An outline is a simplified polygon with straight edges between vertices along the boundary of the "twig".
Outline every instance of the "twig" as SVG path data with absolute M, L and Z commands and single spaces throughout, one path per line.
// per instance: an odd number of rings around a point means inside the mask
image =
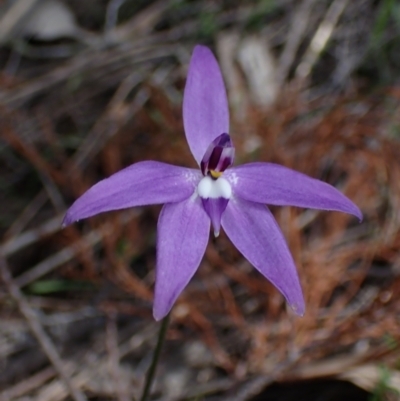
M 229 390 L 233 387 L 235 379 L 231 378 L 218 378 L 211 381 L 191 386 L 187 391 L 184 399 L 190 399 L 197 400 L 208 399 L 219 400 L 219 398 L 209 397 L 205 397 L 209 395 L 211 396 L 217 393 L 222 394 Z M 157 401 L 171 401 L 171 397 L 168 395 L 157 399 Z
M 16 284 L 20 287 L 26 286 L 35 280 L 50 272 L 61 265 L 73 259 L 84 248 L 92 247 L 101 241 L 106 236 L 112 232 L 114 228 L 114 224 L 110 222 L 104 224 L 97 230 L 93 230 L 71 246 L 64 249 L 43 260 L 15 279 Z M 140 213 L 137 208 L 127 213 L 124 213 L 120 215 L 121 223 L 125 224 Z M 57 228 L 60 229 L 61 225 Z
M 55 182 L 59 183 L 63 181 L 62 176 L 57 170 L 53 169 L 49 163 L 45 161 L 38 151 L 34 147 L 30 145 L 14 131 L 10 123 L 9 127 L 6 122 L 2 131 L 2 135 L 6 142 L 13 148 L 29 161 L 36 170 L 42 182 L 44 188 L 47 193 L 57 212 L 65 210 L 65 205 L 63 199 Z
M 21 21 L 32 9 L 39 0 L 19 0 L 14 2 L 4 14 L 0 20 L 0 43 L 3 43 L 8 40 L 9 37 L 13 30 Z
M 108 74 L 107 70 L 121 64 L 124 68 L 136 66 L 138 64 L 172 56 L 179 56 L 179 46 L 175 42 L 192 34 L 199 29 L 199 21 L 188 21 L 165 32 L 158 32 L 131 40 L 130 36 L 133 31 L 122 26 L 121 32 L 116 28 L 116 38 L 120 41 L 117 48 L 105 51 L 100 51 L 105 43 L 97 41 L 95 46 L 79 54 L 60 67 L 48 73 L 24 83 L 11 90 L 0 90 L 0 103 L 11 108 L 17 108 L 31 98 L 52 87 L 65 81 L 75 74 L 90 71 L 101 70 Z M 231 23 L 246 21 L 252 12 L 252 7 L 242 7 L 237 10 L 230 10 L 219 15 L 216 21 L 217 27 L 221 28 Z
M 16 74 L 21 61 L 22 55 L 19 53 L 13 49 L 12 49 L 7 61 L 3 69 L 3 71 L 6 75 L 11 76 L 17 75 Z
M 296 55 L 296 53 L 307 29 L 311 10 L 316 2 L 316 0 L 304 0 L 299 6 L 294 16 L 290 31 L 289 31 L 285 46 L 279 60 L 279 68 L 278 85 L 280 86 L 283 84 L 287 77 Z
M 60 230 L 62 221 L 64 214 L 55 217 L 47 221 L 43 224 L 34 229 L 26 231 L 22 234 L 16 237 L 11 238 L 3 243 L 0 247 L 0 254 L 3 254 L 3 256 L 8 256 L 18 251 L 23 248 L 36 242 L 41 238 L 54 233 Z
M 110 0 L 107 6 L 106 14 L 104 31 L 105 35 L 109 34 L 110 31 L 115 28 L 116 25 L 118 20 L 118 13 L 120 8 L 126 0 Z
M 19 216 L 15 218 L 13 224 L 9 227 L 7 231 L 4 235 L 4 238 L 16 237 L 25 227 L 29 222 L 38 212 L 46 202 L 48 198 L 47 197 L 47 193 L 42 188 L 37 194 L 31 201 L 24 209 Z
M 5 390 L 0 393 L 0 400 L 12 400 L 22 396 L 27 393 L 38 388 L 43 386 L 43 384 L 55 376 L 56 374 L 54 367 L 50 366 L 37 373 Z
M 0 256 L 0 274 L 11 296 L 17 304 L 21 313 L 25 318 L 32 332 L 36 338 L 44 352 L 54 367 L 74 401 L 88 401 L 84 394 L 73 385 L 69 376 L 64 369 L 64 363 L 59 355 L 55 346 L 50 338 L 46 333 L 36 317 L 34 312 L 30 307 L 16 284 L 14 282 L 4 258 Z
M 72 159 L 73 165 L 70 172 L 74 173 L 74 169 L 85 166 L 88 161 L 103 148 L 104 144 L 109 140 L 117 133 L 120 126 L 124 124 L 140 110 L 149 97 L 148 91 L 144 89 L 139 90 L 132 102 L 125 108 L 121 107 L 132 89 L 140 82 L 144 79 L 143 74 L 134 72 L 125 79 L 121 84 L 110 101 L 104 114 L 97 122 L 91 130 L 78 150 L 74 155 Z M 156 85 L 160 85 L 168 76 L 171 70 L 161 66 L 162 71 L 157 70 L 154 72 L 152 81 Z M 124 112 L 115 112 L 124 108 Z
M 102 71 L 102 73 L 107 74 L 109 69 L 116 69 L 117 67 L 121 69 L 135 66 L 160 59 L 172 56 L 176 53 L 176 46 L 166 44 L 161 47 L 156 45 L 151 46 L 142 45 L 139 41 L 131 44 L 126 44 L 121 48 L 100 52 L 97 50 L 88 50 L 79 54 L 73 59 L 65 63 L 64 65 L 41 76 L 26 82 L 11 90 L 0 90 L 0 102 L 4 106 L 15 108 L 21 106 L 24 102 L 48 89 L 69 79 L 75 74 L 90 70 L 93 76 L 94 71 Z
M 78 252 L 78 250 L 85 246 L 92 246 L 100 241 L 101 237 L 96 230 L 91 232 L 91 233 L 78 242 L 72 247 L 67 247 L 45 259 L 16 278 L 15 282 L 20 287 L 24 287 L 37 279 L 54 270 L 58 267 L 66 263 L 74 258 Z
M 296 366 L 300 358 L 300 354 L 292 358 L 288 358 L 277 365 L 273 372 L 263 372 L 255 377 L 252 378 L 241 384 L 239 389 L 236 389 L 234 393 L 230 392 L 228 395 L 221 398 L 221 401 L 245 401 L 257 396 L 269 385 L 275 381 Z
M 131 40 L 136 37 L 143 36 L 149 36 L 150 31 L 151 32 L 164 11 L 171 6 L 170 3 L 164 0 L 159 0 L 154 2 L 133 16 L 131 19 L 124 23 L 117 26 L 111 33 L 112 40 L 118 43 Z
M 340 17 L 348 3 L 349 0 L 334 0 L 327 11 L 325 17 L 319 26 L 306 52 L 302 62 L 297 66 L 295 73 L 296 78 L 307 79 L 318 59 L 325 48 L 333 33 L 334 29 L 338 22 Z
M 58 171 L 53 168 L 40 154 L 34 147 L 30 145 L 17 134 L 12 127 L 11 121 L 3 120 L 2 125 L 3 125 L 1 133 L 4 140 L 13 148 L 29 161 L 36 169 L 49 177 L 53 177 L 58 183 L 62 182 L 63 178 L 62 174 Z
M 60 213 L 66 209 L 65 203 L 58 187 L 53 180 L 51 176 L 42 171 L 38 170 L 37 172 L 42 182 L 44 189 L 56 212 Z
M 102 148 L 105 142 L 115 135 L 119 128 L 128 118 L 132 118 L 134 112 L 142 106 L 143 102 L 140 95 L 141 91 L 136 95 L 132 105 L 137 106 L 134 111 L 130 108 L 123 113 L 117 113 L 118 105 L 121 110 L 121 105 L 125 100 L 131 90 L 145 78 L 143 74 L 136 71 L 125 78 L 108 104 L 107 108 L 103 115 L 96 123 L 90 131 L 81 145 L 74 155 L 72 159 L 73 166 L 71 168 L 85 167 L 86 163 Z

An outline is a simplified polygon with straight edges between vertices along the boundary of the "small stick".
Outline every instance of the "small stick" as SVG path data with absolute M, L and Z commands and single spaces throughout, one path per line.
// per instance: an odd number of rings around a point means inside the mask
M 23 210 L 19 216 L 15 218 L 13 223 L 7 230 L 3 237 L 4 238 L 8 238 L 15 237 L 21 233 L 26 226 L 31 220 L 45 204 L 48 198 L 46 193 L 42 188 L 37 194 L 31 201 Z
M 4 13 L 0 19 L 0 43 L 7 41 L 12 33 L 13 30 L 21 21 L 33 8 L 39 0 L 19 0 L 13 2 L 6 12 Z
M 73 385 L 69 376 L 64 369 L 64 363 L 59 355 L 55 346 L 50 338 L 44 330 L 37 318 L 34 312 L 29 306 L 19 288 L 14 282 L 9 270 L 6 260 L 0 256 L 0 274 L 11 296 L 17 304 L 20 311 L 27 321 L 29 327 L 46 355 L 54 367 L 74 401 L 87 401 L 87 399 L 83 393 Z
M 319 26 L 307 50 L 302 62 L 301 62 L 296 69 L 295 74 L 296 78 L 305 79 L 308 77 L 317 61 L 329 41 L 338 22 L 340 17 L 347 5 L 349 0 L 334 0 L 327 11 L 323 20 Z
M 102 241 L 104 237 L 111 234 L 115 226 L 112 222 L 107 222 L 97 229 L 93 230 L 71 245 L 65 248 L 43 260 L 19 276 L 15 278 L 15 284 L 20 287 L 23 287 L 54 270 L 63 264 L 71 260 L 82 251 L 90 248 Z M 136 209 L 128 212 L 122 213 L 119 220 L 122 224 L 126 224 L 132 219 L 140 214 L 140 210 Z M 0 246 L 0 253 L 2 249 Z M 61 222 L 59 226 L 61 228 Z
M 64 213 L 51 218 L 41 225 L 33 229 L 26 231 L 20 235 L 9 239 L 0 245 L 0 252 L 4 257 L 12 254 L 18 251 L 23 248 L 28 246 L 34 243 L 39 240 L 39 239 L 52 234 L 60 230 L 62 221 L 64 216 Z
M 104 31 L 106 35 L 113 29 L 116 27 L 118 20 L 118 13 L 120 8 L 125 2 L 125 0 L 110 0 L 107 6 L 106 14 Z
M 279 60 L 279 86 L 281 86 L 285 81 L 289 73 L 291 67 L 296 56 L 296 54 L 306 32 L 309 22 L 309 18 L 311 10 L 313 7 L 316 0 L 304 0 L 298 7 L 297 11 L 295 13 L 288 35 L 285 45 Z
M 12 400 L 22 396 L 33 390 L 40 388 L 46 382 L 53 378 L 57 374 L 53 366 L 49 366 L 44 369 L 24 380 L 0 392 L 0 400 Z

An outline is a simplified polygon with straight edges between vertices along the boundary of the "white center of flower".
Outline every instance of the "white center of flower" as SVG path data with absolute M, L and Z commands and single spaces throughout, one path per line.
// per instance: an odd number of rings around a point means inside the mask
M 215 180 L 208 176 L 204 176 L 206 177 L 202 178 L 198 185 L 197 190 L 199 196 L 204 199 L 213 198 L 213 199 L 217 198 L 221 198 L 230 199 L 232 192 L 231 186 L 229 182 L 225 178 L 221 177 Z

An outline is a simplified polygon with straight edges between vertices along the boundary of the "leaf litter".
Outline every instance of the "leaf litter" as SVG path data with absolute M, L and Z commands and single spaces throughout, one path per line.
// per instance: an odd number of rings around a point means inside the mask
M 337 74 L 329 68 L 329 48 L 340 46 L 341 37 L 351 35 L 348 24 L 353 5 L 345 5 L 327 43 L 328 51 L 318 54 L 307 80 L 299 81 L 295 73 L 316 33 L 329 8 L 321 6 L 314 14 L 314 23 L 298 28 L 302 38 L 285 60 L 285 76 L 273 104 L 260 105 L 260 90 L 252 92 L 258 67 L 241 59 L 246 53 L 239 46 L 262 46 L 278 60 L 267 71 L 279 70 L 279 54 L 291 33 L 290 21 L 296 21 L 296 12 L 305 12 L 285 1 L 260 25 L 243 27 L 246 20 L 257 21 L 257 2 L 246 8 L 239 4 L 207 10 L 199 1 L 193 4 L 213 16 L 217 37 L 202 37 L 197 21 L 183 3 L 165 8 L 157 2 L 132 9 L 129 0 L 118 11 L 132 17 L 115 28 L 114 44 L 105 46 L 100 22 L 70 1 L 79 24 L 87 24 L 95 40 L 63 60 L 38 60 L 23 53 L 18 67 L 10 68 L 13 45 L 0 51 L 9 58 L 2 66 L 0 98 L 1 140 L 0 181 L 2 185 L 1 254 L 35 320 L 54 345 L 56 353 L 65 363 L 60 372 L 48 359 L 48 355 L 35 340 L 24 317 L 18 313 L 18 300 L 11 296 L 5 283 L 0 288 L 0 354 L 4 364 L 0 378 L 0 399 L 65 400 L 72 396 L 103 400 L 137 399 L 155 340 L 156 326 L 151 318 L 151 310 L 155 260 L 155 225 L 160 207 L 130 210 L 97 217 L 63 231 L 59 224 L 66 207 L 94 182 L 136 161 L 152 159 L 194 167 L 184 139 L 181 112 L 185 72 L 193 45 L 199 41 L 216 46 L 232 103 L 232 131 L 240 163 L 257 159 L 279 163 L 335 185 L 362 209 L 365 219 L 360 225 L 345 215 L 290 208 L 272 209 L 286 237 L 300 274 L 307 307 L 304 318 L 297 318 L 286 309 L 284 298 L 243 259 L 223 233 L 209 244 L 200 269 L 176 305 L 154 395 L 158 399 L 251 399 L 271 383 L 327 377 L 347 379 L 371 392 L 380 385 L 379 365 L 387 365 L 390 386 L 396 386 L 399 356 L 400 218 L 398 115 L 399 91 L 394 83 L 367 90 L 366 78 L 356 70 L 344 78 L 346 90 L 336 91 Z M 221 37 L 234 31 L 232 51 L 227 51 Z M 51 47 L 63 46 L 70 38 L 52 40 Z M 358 0 L 369 13 L 374 11 L 370 2 Z M 146 15 L 151 26 L 139 25 L 140 15 Z M 335 52 L 339 66 L 347 61 L 341 52 Z M 179 21 L 170 17 L 175 11 L 186 17 Z M 395 26 L 388 24 L 389 37 L 393 38 Z M 251 30 L 256 29 L 268 39 L 256 36 Z M 321 86 L 321 72 L 325 67 L 326 78 Z M 70 283 L 91 284 L 83 288 Z M 70 385 L 63 387 L 63 374 Z M 33 42 L 29 46 L 43 46 Z

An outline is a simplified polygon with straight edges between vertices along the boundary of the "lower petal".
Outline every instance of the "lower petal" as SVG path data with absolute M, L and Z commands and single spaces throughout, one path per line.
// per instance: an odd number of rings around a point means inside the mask
M 303 315 L 305 308 L 300 282 L 294 262 L 282 233 L 270 210 L 263 205 L 232 197 L 222 217 L 222 226 L 230 240 L 251 264 L 274 285 L 278 288 L 296 314 Z
M 202 203 L 204 208 L 210 219 L 213 227 L 215 237 L 218 237 L 220 231 L 221 221 L 221 217 L 227 206 L 229 199 L 221 198 L 215 198 L 202 199 Z
M 192 197 L 182 202 L 164 205 L 159 217 L 158 225 L 157 254 L 157 260 L 155 294 L 153 313 L 155 319 L 160 320 L 168 314 L 176 300 L 196 271 L 203 257 L 209 238 L 210 220 L 203 208 L 199 197 Z

